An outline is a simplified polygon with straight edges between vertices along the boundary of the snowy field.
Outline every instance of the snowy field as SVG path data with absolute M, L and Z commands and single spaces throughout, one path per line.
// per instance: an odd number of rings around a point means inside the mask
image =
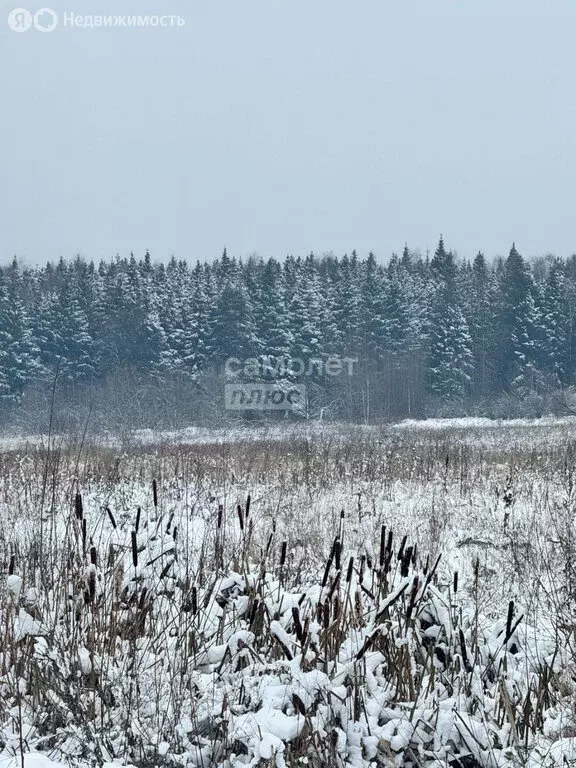
M 372 767 L 379 766 L 547 766 L 576 764 L 576 528 L 576 420 L 568 418 L 493 423 L 482 419 L 412 422 L 378 428 L 312 425 L 254 430 L 188 430 L 158 435 L 139 433 L 127 438 L 3 438 L 0 459 L 0 768 L 37 768 L 50 768 L 50 761 L 75 765 L 196 766 L 204 768 L 252 766 Z
M 480 417 L 472 417 L 445 419 L 407 420 L 380 426 L 367 426 L 322 422 L 282 423 L 278 425 L 252 426 L 242 426 L 212 429 L 201 427 L 190 427 L 172 431 L 133 430 L 122 435 L 107 433 L 79 435 L 57 434 L 50 437 L 45 434 L 7 434 L 0 437 L 0 450 L 6 452 L 38 447 L 59 446 L 81 441 L 89 445 L 113 448 L 170 445 L 198 445 L 248 442 L 285 441 L 289 438 L 342 438 L 347 439 L 363 437 L 375 440 L 407 432 L 425 433 L 426 438 L 442 434 L 467 442 L 502 443 L 510 442 L 536 445 L 550 444 L 551 440 L 562 445 L 568 440 L 576 439 L 576 415 L 561 417 L 548 416 L 537 419 L 520 419 L 496 420 Z

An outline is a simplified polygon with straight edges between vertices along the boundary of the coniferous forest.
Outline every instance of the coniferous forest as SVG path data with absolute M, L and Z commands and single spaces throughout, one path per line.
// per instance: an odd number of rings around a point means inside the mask
M 566 400 L 576 372 L 576 255 L 564 260 L 549 255 L 528 262 L 513 245 L 507 257 L 490 260 L 480 253 L 471 261 L 456 258 L 441 238 L 434 254 L 424 257 L 407 249 L 383 264 L 372 254 L 297 258 L 236 260 L 225 253 L 216 261 L 191 265 L 181 260 L 155 264 L 149 254 L 94 264 L 83 259 L 24 269 L 15 261 L 0 271 L 0 393 L 3 423 L 33 422 L 38 413 L 83 418 L 106 411 L 107 417 L 136 427 L 212 423 L 227 419 L 315 418 L 375 423 L 399 418 L 475 414 L 504 417 L 537 415 Z M 314 362 L 299 380 L 299 370 L 285 372 L 287 379 L 305 381 L 308 400 L 305 413 L 227 413 L 224 406 L 225 360 L 262 358 L 325 361 L 340 358 L 356 361 L 334 377 Z

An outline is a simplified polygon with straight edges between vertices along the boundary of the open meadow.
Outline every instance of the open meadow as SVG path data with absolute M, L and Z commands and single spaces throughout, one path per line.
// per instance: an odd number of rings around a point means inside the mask
M 134 435 L 132 440 L 39 438 L 4 441 L 0 463 L 0 768 L 48 768 L 51 760 L 77 765 L 189 766 L 193 768 L 439 766 L 548 766 L 576 764 L 576 420 L 493 422 L 481 419 L 408 423 L 379 428 L 323 426 Z

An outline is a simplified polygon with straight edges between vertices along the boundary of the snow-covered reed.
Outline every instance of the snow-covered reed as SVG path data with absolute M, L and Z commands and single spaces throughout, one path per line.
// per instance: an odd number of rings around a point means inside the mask
M 38 753 L 73 764 L 128 763 L 139 766 L 192 766 L 234 768 L 245 766 L 546 766 L 576 760 L 576 664 L 574 602 L 574 445 L 547 444 L 545 427 L 539 447 L 462 441 L 459 432 L 382 431 L 296 436 L 284 440 L 142 447 L 130 451 L 74 445 L 29 448 L 0 456 L 0 568 L 0 759 L 20 761 Z

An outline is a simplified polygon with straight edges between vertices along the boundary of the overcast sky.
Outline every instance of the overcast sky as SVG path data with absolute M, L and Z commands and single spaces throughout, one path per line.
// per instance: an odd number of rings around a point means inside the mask
M 59 26 L 51 33 L 11 31 L 6 20 L 14 4 L 0 0 L 0 261 L 16 254 L 28 264 L 80 254 L 95 260 L 150 250 L 154 258 L 213 259 L 226 245 L 230 254 L 284 257 L 287 253 L 373 251 L 384 260 L 404 246 L 433 250 L 441 231 L 448 245 L 466 258 L 481 249 L 489 256 L 507 252 L 513 239 L 526 257 L 550 251 L 565 256 L 576 251 L 575 201 L 576 177 L 576 0 L 394 0 L 118 0 L 55 0 L 50 5 L 60 16 Z M 179 14 L 187 22 L 182 28 L 63 28 L 64 12 L 80 14 Z

